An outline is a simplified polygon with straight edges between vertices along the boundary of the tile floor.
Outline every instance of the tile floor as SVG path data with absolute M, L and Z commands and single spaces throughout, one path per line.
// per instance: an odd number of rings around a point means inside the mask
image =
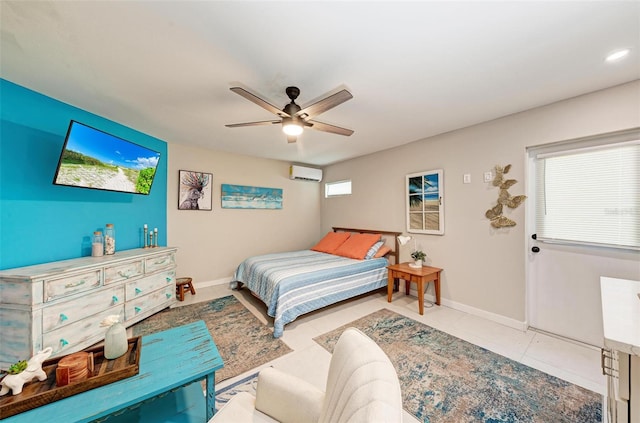
M 386 293 L 379 291 L 302 316 L 286 326 L 282 340 L 294 351 L 264 365 L 276 367 L 310 382 L 323 390 L 331 354 L 314 342 L 313 338 L 380 309 L 386 308 L 472 343 L 583 387 L 604 395 L 606 391 L 605 379 L 600 370 L 600 349 L 532 331 L 521 331 L 478 317 L 443 306 L 427 306 L 426 301 L 424 316 L 418 315 L 417 298 L 400 292 L 395 294 L 392 303 L 387 302 Z M 187 294 L 184 301 L 177 305 L 184 305 L 233 294 L 266 324 L 272 324 L 266 313 L 266 307 L 246 290 L 232 292 L 226 284 L 199 288 L 195 296 Z M 257 368 L 221 383 L 218 388 L 223 387 L 260 369 Z M 405 423 L 418 421 L 412 416 L 405 412 Z

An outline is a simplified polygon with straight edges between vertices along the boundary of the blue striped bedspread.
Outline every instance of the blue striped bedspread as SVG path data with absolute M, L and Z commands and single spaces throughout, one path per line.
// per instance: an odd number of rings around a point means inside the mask
M 279 253 L 250 257 L 239 265 L 234 275 L 234 280 L 243 283 L 268 306 L 268 315 L 274 318 L 274 337 L 279 338 L 284 330 L 284 325 L 293 321 L 299 316 L 349 298 L 383 287 L 387 285 L 387 258 L 357 260 L 310 250 Z

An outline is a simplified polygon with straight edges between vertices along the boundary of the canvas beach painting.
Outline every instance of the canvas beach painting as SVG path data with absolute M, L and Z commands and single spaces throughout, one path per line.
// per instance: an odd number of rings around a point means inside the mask
M 273 188 L 246 186 L 226 184 L 222 184 L 221 193 L 222 208 L 239 209 L 282 209 L 283 199 L 283 190 L 279 188 Z
M 208 173 L 184 170 L 179 170 L 179 193 L 178 210 L 199 210 L 212 211 L 212 179 L 213 175 Z

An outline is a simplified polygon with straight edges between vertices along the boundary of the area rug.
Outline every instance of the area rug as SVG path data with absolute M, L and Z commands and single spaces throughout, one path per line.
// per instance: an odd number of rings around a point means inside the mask
M 348 327 L 357 327 L 374 340 L 392 360 L 400 379 L 404 409 L 422 422 L 434 423 L 441 422 L 562 422 L 581 423 L 602 422 L 602 396 L 598 394 L 504 357 L 386 309 L 383 309 L 313 339 L 320 345 L 331 352 L 341 333 Z
M 199 320 L 203 320 L 208 328 L 222 358 L 224 362 L 224 367 L 216 373 L 216 383 L 241 374 L 251 369 L 268 362 L 292 351 L 286 344 L 279 339 L 274 338 L 272 330 L 263 324 L 240 302 L 231 295 L 210 301 L 166 309 L 138 323 L 132 327 L 132 336 L 140 336 L 187 324 Z
M 216 410 L 218 410 L 228 402 L 235 395 L 241 392 L 247 392 L 254 396 L 256 395 L 257 382 L 258 378 L 258 371 L 237 381 L 225 387 L 216 390 L 215 402 L 216 404 Z

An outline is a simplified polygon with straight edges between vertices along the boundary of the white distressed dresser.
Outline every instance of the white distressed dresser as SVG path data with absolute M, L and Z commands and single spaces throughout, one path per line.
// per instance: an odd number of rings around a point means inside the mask
M 53 350 L 53 357 L 78 351 L 103 340 L 107 329 L 99 324 L 109 315 L 119 315 L 123 325 L 127 327 L 171 305 L 175 300 L 176 248 L 166 247 L 150 248 L 121 251 L 109 256 L 80 258 L 4 270 L 0 271 L 0 368 L 5 369 L 15 362 L 29 358 L 36 352 L 50 346 Z

